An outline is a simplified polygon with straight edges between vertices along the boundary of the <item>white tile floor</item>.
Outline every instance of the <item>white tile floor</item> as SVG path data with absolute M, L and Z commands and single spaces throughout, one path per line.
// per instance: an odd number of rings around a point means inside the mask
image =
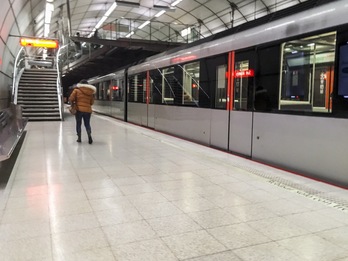
M 86 260 L 153 261 L 190 260 L 194 261 L 281 260 L 301 261 L 305 260 L 348 261 L 348 204 L 348 191 L 300 177 L 222 152 L 102 116 L 93 115 L 92 120 L 94 143 L 89 146 L 85 135 L 81 144 L 75 142 L 74 119 L 69 115 L 64 122 L 30 122 L 27 126 L 27 134 L 7 187 L 0 199 L 0 260 Z

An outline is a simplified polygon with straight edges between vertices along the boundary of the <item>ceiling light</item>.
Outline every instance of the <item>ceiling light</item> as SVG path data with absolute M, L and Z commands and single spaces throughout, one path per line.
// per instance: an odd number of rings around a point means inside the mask
M 50 24 L 44 24 L 44 37 L 48 37 L 50 30 Z
M 136 8 L 140 7 L 140 5 L 141 4 L 132 2 L 124 1 L 116 1 L 117 5 L 120 6 L 124 6 Z
M 170 5 L 173 7 L 180 3 L 182 0 L 177 0 Z
M 167 11 L 163 10 L 161 11 L 155 15 L 155 17 L 159 17 L 160 16 L 166 12 Z
M 149 20 L 145 22 L 138 27 L 138 29 L 142 29 L 143 28 L 151 22 Z
M 157 9 L 164 10 L 171 12 L 171 11 L 173 12 L 177 9 L 174 7 L 170 6 L 154 5 L 153 4 L 153 9 Z
M 134 34 L 134 31 L 130 32 L 130 33 L 126 35 L 126 39 L 127 38 Z
M 99 21 L 95 27 L 95 29 L 98 29 L 105 21 L 108 17 L 107 16 L 103 16 Z
M 107 11 L 104 16 L 108 16 L 106 17 L 110 16 L 110 15 L 114 10 L 117 6 L 117 4 L 118 3 L 114 2 Z

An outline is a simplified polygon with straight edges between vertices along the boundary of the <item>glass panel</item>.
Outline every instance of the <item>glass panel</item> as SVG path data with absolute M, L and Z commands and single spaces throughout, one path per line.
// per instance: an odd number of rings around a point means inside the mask
M 199 95 L 199 91 L 200 87 L 199 83 L 200 69 L 200 64 L 199 62 L 195 62 L 193 63 L 187 64 L 183 66 L 183 85 L 182 104 L 196 104 L 198 107 Z
M 246 60 L 244 61 L 240 61 L 235 63 L 235 73 L 234 77 L 235 81 L 234 90 L 235 88 L 234 95 L 234 109 L 237 110 L 247 110 L 248 108 L 248 99 L 249 75 L 246 75 L 249 70 L 249 62 L 250 61 Z
M 170 67 L 170 68 L 163 69 L 162 88 L 162 103 L 171 104 L 175 103 L 174 102 L 174 96 L 175 98 L 174 89 L 175 80 L 174 71 L 174 67 Z
M 227 65 L 221 65 L 216 67 L 216 73 L 217 77 L 216 84 L 215 104 L 215 108 L 226 108 L 226 106 L 227 98 L 226 100 L 227 94 L 227 78 L 226 80 Z
M 162 104 L 162 99 L 163 101 L 162 94 L 162 74 L 161 70 L 154 70 L 150 72 L 150 102 L 154 104 Z
M 114 101 L 122 101 L 123 91 L 123 87 L 121 83 L 121 80 L 113 80 L 111 84 L 111 93 L 112 97 L 110 98 Z
M 282 47 L 282 70 L 280 90 L 279 109 L 284 110 L 316 111 L 317 112 L 331 112 L 331 101 L 332 85 L 335 57 L 336 36 L 335 32 L 323 34 L 284 43 Z
M 129 101 L 132 102 L 137 102 L 144 103 L 146 98 L 147 97 L 143 97 L 146 95 L 146 77 L 145 73 L 141 73 L 143 74 L 134 75 L 129 77 L 129 83 L 128 81 L 129 89 Z M 144 88 L 144 84 L 145 82 L 145 86 Z

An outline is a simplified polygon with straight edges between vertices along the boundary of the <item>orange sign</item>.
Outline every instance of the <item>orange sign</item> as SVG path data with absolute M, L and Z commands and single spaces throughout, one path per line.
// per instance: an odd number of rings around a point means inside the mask
M 235 70 L 234 75 L 235 78 L 241 78 L 254 77 L 254 70 L 252 69 L 248 69 L 250 70 Z
M 20 38 L 20 42 L 21 46 L 28 47 L 40 47 L 51 48 L 55 49 L 58 48 L 58 41 L 56 40 L 51 40 L 35 38 Z

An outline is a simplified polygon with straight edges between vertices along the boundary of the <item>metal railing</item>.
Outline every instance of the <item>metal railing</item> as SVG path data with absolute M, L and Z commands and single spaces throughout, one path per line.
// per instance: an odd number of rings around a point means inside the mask
M 21 47 L 16 57 L 14 66 L 13 77 L 12 87 L 11 100 L 13 104 L 17 104 L 18 88 L 19 81 L 20 77 L 23 72 L 25 68 L 25 51 L 24 47 Z
M 66 44 L 58 49 L 56 57 L 56 61 L 57 77 L 57 88 L 59 107 L 60 113 L 60 117 L 63 121 L 64 119 L 64 108 L 63 103 L 64 105 L 64 100 L 61 81 L 61 76 L 62 64 L 60 64 L 62 51 L 63 51 L 69 47 L 69 44 Z
M 134 19 L 128 19 L 124 18 L 122 19 L 118 19 L 109 23 L 103 24 L 96 32 L 84 31 L 78 32 L 81 37 L 96 37 L 101 39 L 116 40 L 120 38 L 139 39 L 146 40 L 159 41 L 183 43 L 189 43 L 204 38 L 200 33 L 200 28 L 194 25 L 167 23 L 156 21 L 149 21 Z
M 63 94 L 61 80 L 61 67 L 59 63 L 59 59 L 61 50 L 67 46 L 62 46 L 57 52 L 56 56 L 51 56 L 35 55 L 29 56 L 27 55 L 24 47 L 21 47 L 16 57 L 15 62 L 13 74 L 12 93 L 12 97 L 11 102 L 16 105 L 17 104 L 18 90 L 19 81 L 23 72 L 25 68 L 30 68 L 31 66 L 44 67 L 58 70 L 57 71 L 57 79 L 56 83 L 58 100 L 60 115 L 60 119 L 63 120 Z

